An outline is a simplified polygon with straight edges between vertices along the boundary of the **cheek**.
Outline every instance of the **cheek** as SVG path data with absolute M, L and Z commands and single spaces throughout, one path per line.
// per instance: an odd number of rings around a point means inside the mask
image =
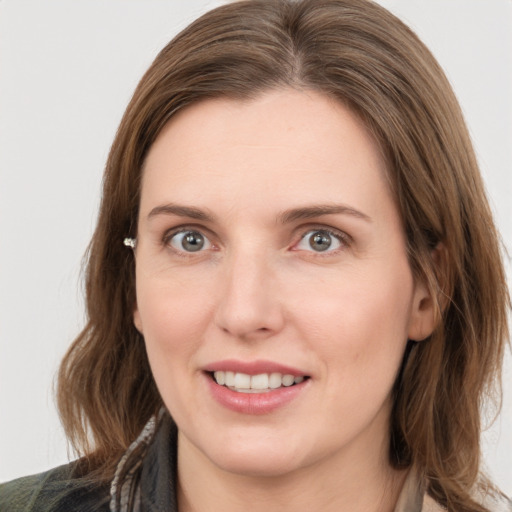
M 208 301 L 209 293 L 202 293 L 192 284 L 198 281 L 181 282 L 177 279 L 163 282 L 172 282 L 172 286 L 168 284 L 162 284 L 162 279 L 141 279 L 137 281 L 137 302 L 144 340 L 152 373 L 163 401 L 173 417 L 181 424 L 186 424 L 187 416 L 190 412 L 190 400 L 195 396 L 191 387 L 192 377 L 197 367 L 194 359 L 203 341 L 205 326 L 208 322 L 211 305 Z
M 314 350 L 323 352 L 322 358 L 326 365 L 337 367 L 336 376 L 345 380 L 361 377 L 361 372 L 372 381 L 381 376 L 388 379 L 394 376 L 400 364 L 407 338 L 412 296 L 412 277 L 409 272 L 379 272 L 374 269 L 361 272 L 344 272 L 342 279 L 333 277 L 325 282 L 320 289 L 310 288 L 304 299 L 297 302 L 298 313 L 296 317 L 301 319 L 301 330 L 307 332 L 309 339 L 316 340 Z
M 194 353 L 201 341 L 205 326 L 208 323 L 211 309 L 210 293 L 205 293 L 205 289 L 194 286 L 194 281 L 180 282 L 180 279 L 168 280 L 173 285 L 162 283 L 161 279 L 156 278 L 140 279 L 137 283 L 137 295 L 138 313 L 151 365 L 155 373 L 158 368 L 172 365 L 174 370 L 179 372 L 187 369 L 189 356 Z

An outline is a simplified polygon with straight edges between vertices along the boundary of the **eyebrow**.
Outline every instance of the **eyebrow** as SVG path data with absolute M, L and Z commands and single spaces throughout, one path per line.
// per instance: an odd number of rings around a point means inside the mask
M 338 204 L 327 204 L 323 205 L 315 205 L 289 209 L 278 215 L 277 219 L 280 223 L 285 224 L 299 220 L 303 220 L 328 215 L 342 214 L 347 215 L 370 222 L 372 222 L 372 218 L 360 211 L 346 205 Z M 172 215 L 182 217 L 186 217 L 202 221 L 211 222 L 215 222 L 215 217 L 204 210 L 195 207 L 178 205 L 170 203 L 153 208 L 148 215 L 148 220 L 159 215 Z
M 166 204 L 155 207 L 151 210 L 147 218 L 150 219 L 153 217 L 164 214 L 165 215 L 172 215 L 182 217 L 186 217 L 202 221 L 214 222 L 214 217 L 210 214 L 203 210 L 198 208 L 173 204 Z
M 347 215 L 370 222 L 372 222 L 372 218 L 360 211 L 346 205 L 338 204 L 326 204 L 324 205 L 315 205 L 291 209 L 285 211 L 279 216 L 279 220 L 284 224 L 299 220 L 310 219 L 316 217 L 327 215 L 342 214 Z

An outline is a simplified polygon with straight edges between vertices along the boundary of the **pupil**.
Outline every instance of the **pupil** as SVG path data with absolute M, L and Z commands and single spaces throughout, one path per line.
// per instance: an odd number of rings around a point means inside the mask
M 194 232 L 188 232 L 184 237 L 182 243 L 183 248 L 188 251 L 191 252 L 199 251 L 203 246 L 204 244 L 204 238 L 200 233 Z
M 331 238 L 328 234 L 317 232 L 310 237 L 310 245 L 314 250 L 319 251 L 325 251 L 330 247 L 331 243 Z

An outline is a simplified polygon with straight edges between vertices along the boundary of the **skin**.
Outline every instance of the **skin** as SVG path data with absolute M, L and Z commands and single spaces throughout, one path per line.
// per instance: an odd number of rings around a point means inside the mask
M 144 337 L 153 374 L 164 401 L 179 427 L 178 453 L 179 501 L 180 511 L 285 510 L 392 511 L 406 475 L 388 467 L 388 429 L 391 404 L 390 395 L 408 339 L 423 340 L 433 329 L 432 301 L 424 284 L 414 281 L 407 259 L 403 226 L 386 178 L 386 165 L 379 148 L 358 117 L 341 104 L 315 92 L 287 89 L 267 92 L 250 101 L 216 99 L 194 104 L 176 115 L 162 131 L 149 152 L 144 169 L 136 254 L 137 303 L 133 322 Z M 262 359 L 294 366 L 310 377 L 302 392 L 292 402 L 270 413 L 257 416 L 230 411 L 214 400 L 205 383 L 204 366 L 223 359 L 250 361 Z M 172 230 L 185 226 L 206 236 L 203 250 L 188 253 Z M 316 205 L 342 205 L 353 211 L 318 212 L 310 218 L 283 219 L 283 213 Z M 169 204 L 197 208 L 213 217 L 206 220 L 153 209 Z M 331 231 L 331 247 L 321 252 L 310 244 L 311 233 Z

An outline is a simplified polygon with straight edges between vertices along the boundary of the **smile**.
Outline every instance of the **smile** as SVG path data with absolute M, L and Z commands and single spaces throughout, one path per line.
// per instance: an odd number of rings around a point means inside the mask
M 309 377 L 306 376 L 296 376 L 289 374 L 284 374 L 277 372 L 267 373 L 263 373 L 255 375 L 250 375 L 245 373 L 229 371 L 216 371 L 212 373 L 212 377 L 218 385 L 226 387 L 233 391 L 244 393 L 266 393 L 284 387 L 289 387 L 302 382 Z

